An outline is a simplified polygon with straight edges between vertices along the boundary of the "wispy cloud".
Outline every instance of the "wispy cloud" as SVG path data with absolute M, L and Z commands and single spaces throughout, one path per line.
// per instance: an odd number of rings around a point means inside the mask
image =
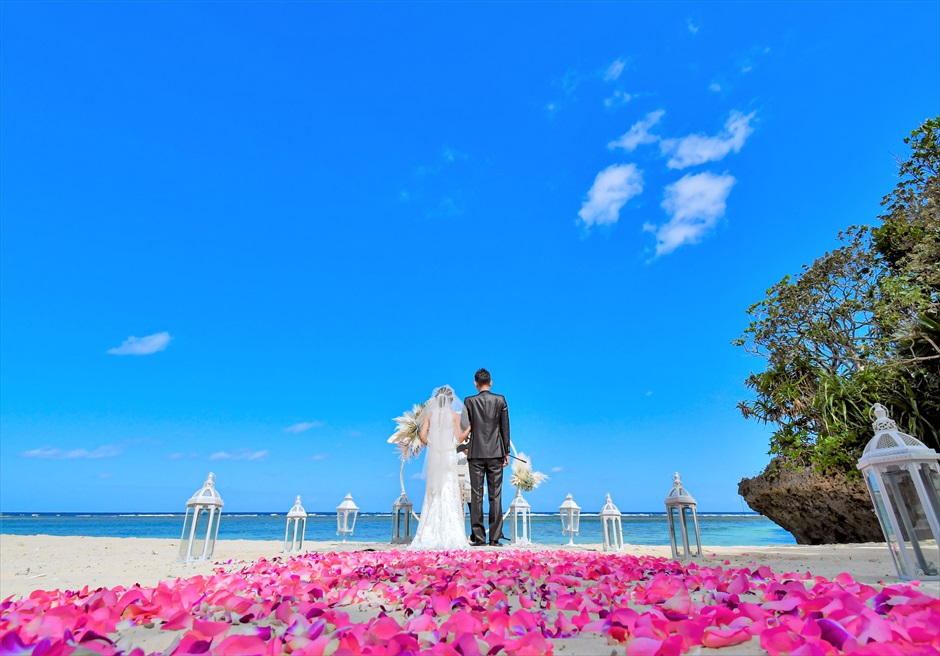
M 687 29 L 692 35 L 697 34 L 701 27 L 701 25 L 695 23 L 690 17 L 686 22 Z
M 607 148 L 612 149 L 621 148 L 629 152 L 633 152 L 639 145 L 653 143 L 661 138 L 648 132 L 650 129 L 657 124 L 665 113 L 665 110 L 657 110 L 647 114 L 644 118 L 633 124 L 629 130 L 618 139 L 609 143 Z
M 110 445 L 105 445 L 92 450 L 82 448 L 74 449 L 65 449 L 46 446 L 24 452 L 20 455 L 29 458 L 62 460 L 85 459 L 97 459 L 115 457 L 122 453 L 122 449 L 116 446 Z
M 172 339 L 168 332 L 159 333 L 140 338 L 133 336 L 128 337 L 120 346 L 109 349 L 106 353 L 114 355 L 146 355 L 155 353 L 164 350 Z
M 709 172 L 689 174 L 666 187 L 662 206 L 671 219 L 660 227 L 648 224 L 643 228 L 656 234 L 656 257 L 672 252 L 681 245 L 696 243 L 711 230 L 726 211 L 726 200 L 736 181 L 734 177 L 728 174 L 717 175 Z
M 603 77 L 604 81 L 615 81 L 620 77 L 625 68 L 627 62 L 624 58 L 619 58 L 611 63 L 606 70 Z
M 187 454 L 180 452 L 175 452 L 167 455 L 167 458 L 171 460 L 178 460 L 186 458 L 194 459 L 199 457 L 199 454 L 195 453 L 191 453 Z
M 214 461 L 241 460 L 252 461 L 263 461 L 269 454 L 269 450 L 252 451 L 245 449 L 231 453 L 223 451 L 217 452 L 209 456 L 209 460 Z
M 296 423 L 283 429 L 284 432 L 289 433 L 300 433 L 314 428 L 324 427 L 324 422 L 318 421 L 308 421 L 306 422 L 302 422 Z
M 619 89 L 614 91 L 613 95 L 604 99 L 604 105 L 609 109 L 614 109 L 628 103 L 634 96 Z
M 325 460 L 329 458 L 329 456 L 325 454 L 314 454 L 311 458 L 312 460 L 317 461 L 321 461 Z
M 710 91 L 715 92 L 720 92 L 722 89 L 722 85 L 717 82 L 711 82 L 708 87 Z
M 555 466 L 550 469 L 550 472 L 554 473 L 558 473 L 564 471 L 565 469 L 564 467 L 560 466 Z
M 596 225 L 607 225 L 617 223 L 621 209 L 629 199 L 641 193 L 643 189 L 642 171 L 632 164 L 612 165 L 597 174 L 596 178 L 579 213 L 580 221 L 587 230 Z
M 751 125 L 756 113 L 744 114 L 738 111 L 732 111 L 722 131 L 716 136 L 708 136 L 700 134 L 691 135 L 678 139 L 663 139 L 660 144 L 662 154 L 671 156 L 666 165 L 673 169 L 680 169 L 708 162 L 719 161 L 731 152 L 739 152 L 747 139 L 753 132 Z

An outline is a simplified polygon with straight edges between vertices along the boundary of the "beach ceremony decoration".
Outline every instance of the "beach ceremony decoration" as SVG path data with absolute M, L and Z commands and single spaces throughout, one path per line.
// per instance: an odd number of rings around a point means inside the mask
M 347 536 L 353 534 L 359 509 L 355 504 L 350 493 L 347 494 L 344 500 L 337 508 L 337 535 L 342 534 L 343 538 L 343 542 L 346 542 Z
M 413 504 L 406 495 L 404 480 L 404 468 L 407 462 L 415 458 L 423 450 L 424 445 L 420 437 L 420 431 L 427 403 L 415 404 L 411 410 L 404 412 L 401 416 L 394 418 L 398 430 L 386 441 L 395 445 L 399 452 L 401 462 L 400 469 L 400 495 L 392 505 L 392 544 L 410 544 L 413 538 L 411 531 L 411 522 L 412 516 L 417 522 L 419 518 L 413 509 Z
M 688 560 L 694 557 L 702 557 L 702 548 L 697 513 L 697 504 L 695 500 L 683 487 L 679 473 L 677 471 L 674 475 L 673 487 L 665 500 L 667 514 L 672 557 L 678 559 Z M 693 551 L 690 542 L 688 520 L 689 515 L 692 515 L 695 543 L 695 547 Z M 677 529 L 681 532 L 682 551 L 680 555 L 678 548 L 679 537 L 676 533 Z
M 856 468 L 861 470 L 899 577 L 904 580 L 921 579 L 940 579 L 940 477 L 939 454 L 912 436 L 900 431 L 882 404 L 876 402 L 869 413 L 874 415 L 873 429 L 876 435 L 866 446 Z
M 214 473 L 210 472 L 202 488 L 195 493 L 188 501 L 181 538 L 178 562 L 187 562 L 212 558 L 221 518 L 221 513 L 224 503 L 219 493 L 214 486 Z
M 510 543 L 514 545 L 522 545 L 531 543 L 531 508 L 529 503 L 522 495 L 518 488 L 515 496 L 510 504 L 508 513 L 510 521 Z
M 284 542 L 284 553 L 296 553 L 302 551 L 305 537 L 307 514 L 301 504 L 301 496 L 297 494 L 295 504 L 287 514 L 287 519 Z
M 619 510 L 613 503 L 609 492 L 606 497 L 606 502 L 599 515 L 602 523 L 603 537 L 603 547 L 604 551 L 621 551 L 624 545 L 622 527 L 622 514 Z
M 562 527 L 562 533 L 569 536 L 569 545 L 573 545 L 573 537 L 578 534 L 579 530 L 581 508 L 576 504 L 571 493 L 569 493 L 559 508 Z

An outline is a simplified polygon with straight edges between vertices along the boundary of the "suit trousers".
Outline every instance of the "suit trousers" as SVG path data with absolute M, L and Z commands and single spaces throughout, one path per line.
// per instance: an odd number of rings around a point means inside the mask
M 497 542 L 502 536 L 502 530 L 503 518 L 501 492 L 503 475 L 503 458 L 476 458 L 468 460 L 469 474 L 471 489 L 470 516 L 471 526 L 471 541 L 475 543 L 483 543 L 487 542 L 483 521 L 483 490 L 485 477 L 488 495 L 489 509 L 489 543 Z

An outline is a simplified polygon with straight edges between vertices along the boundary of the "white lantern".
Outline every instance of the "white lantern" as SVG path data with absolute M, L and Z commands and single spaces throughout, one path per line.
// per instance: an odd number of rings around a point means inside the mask
M 521 495 L 521 490 L 517 488 L 517 492 L 509 507 L 509 513 L 511 517 L 511 522 L 510 526 L 511 532 L 510 540 L 511 544 L 531 544 L 531 514 L 530 505 L 526 499 Z
M 355 504 L 352 499 L 351 494 L 348 493 L 343 501 L 337 508 L 337 535 L 343 534 L 343 542 L 346 542 L 347 536 L 353 533 L 359 508 Z
M 867 445 L 857 465 L 864 478 L 900 579 L 940 579 L 938 568 L 940 564 L 940 472 L 940 455 L 915 438 L 899 431 L 896 423 L 888 417 L 886 409 L 877 402 L 872 408 L 875 418 L 873 425 L 875 436 Z
M 178 562 L 187 562 L 211 558 L 213 554 L 218 532 L 221 516 L 221 511 L 224 503 L 219 493 L 214 487 L 214 474 L 210 472 L 204 485 L 188 500 L 180 546 Z
M 603 531 L 603 547 L 604 551 L 621 551 L 624 545 L 623 541 L 622 526 L 621 520 L 622 514 L 619 510 L 612 502 L 610 493 L 607 493 L 606 503 L 600 513 Z
M 695 557 L 701 557 L 702 553 L 699 525 L 697 520 L 696 501 L 683 487 L 679 474 L 676 471 L 672 489 L 665 500 L 667 511 L 672 557 L 677 560 L 680 556 L 678 549 L 678 537 L 676 533 L 678 527 L 681 533 L 682 551 L 681 558 L 688 559 Z M 695 550 L 690 544 L 688 519 L 691 514 L 694 526 Z
M 573 545 L 573 536 L 578 534 L 579 530 L 580 514 L 581 509 L 574 501 L 570 492 L 559 508 L 562 526 L 562 534 L 569 534 L 569 545 Z
M 407 497 L 403 489 L 401 496 L 393 503 L 393 529 L 392 544 L 410 544 L 414 537 L 411 532 L 411 522 L 413 511 L 413 505 Z
M 295 504 L 287 515 L 287 520 L 284 543 L 284 553 L 293 553 L 302 551 L 304 542 L 307 514 L 301 504 L 301 498 L 298 494 Z

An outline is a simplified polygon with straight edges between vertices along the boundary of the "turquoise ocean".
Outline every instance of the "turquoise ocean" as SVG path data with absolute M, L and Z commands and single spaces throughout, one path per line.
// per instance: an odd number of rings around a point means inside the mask
M 179 539 L 182 535 L 183 513 L 1 513 L 0 518 L 0 534 L 108 537 L 167 538 Z M 698 515 L 702 544 L 707 546 L 766 545 L 796 544 L 793 535 L 757 513 L 702 513 Z M 283 513 L 223 513 L 218 536 L 218 540 L 283 540 L 287 516 Z M 666 513 L 623 513 L 622 524 L 625 543 L 637 545 L 669 545 L 669 537 Z M 350 542 L 391 542 L 392 516 L 388 513 L 360 513 Z M 547 545 L 568 543 L 568 536 L 562 534 L 558 513 L 532 513 L 532 537 L 534 542 Z M 311 513 L 307 518 L 306 541 L 337 541 L 335 513 Z M 598 544 L 602 542 L 601 522 L 597 514 L 582 514 L 579 534 L 574 539 L 576 544 Z M 509 534 L 508 518 L 503 532 Z

